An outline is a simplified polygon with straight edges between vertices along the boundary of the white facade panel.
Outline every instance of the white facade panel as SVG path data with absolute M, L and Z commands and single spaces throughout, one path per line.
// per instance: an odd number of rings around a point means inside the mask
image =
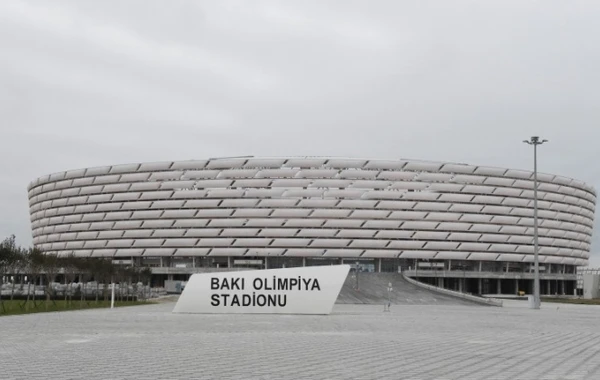
M 62 256 L 75 252 L 79 255 L 96 257 L 140 255 L 161 257 L 175 255 L 179 257 L 248 255 L 255 256 L 309 257 L 313 256 L 387 258 L 485 261 L 530 263 L 533 251 L 533 177 L 530 171 L 417 161 L 314 157 L 306 158 L 271 158 L 235 157 L 206 160 L 118 165 L 57 173 L 34 180 L 28 186 L 31 221 L 35 245 Z M 539 173 L 540 251 L 543 263 L 584 264 L 589 255 L 596 197 L 591 187 L 577 180 Z M 281 244 L 290 243 L 291 247 L 271 247 L 275 238 Z M 161 244 L 138 247 L 133 244 Z

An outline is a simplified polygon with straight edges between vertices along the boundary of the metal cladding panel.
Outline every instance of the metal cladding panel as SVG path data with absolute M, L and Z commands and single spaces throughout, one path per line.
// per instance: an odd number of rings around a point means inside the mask
M 338 170 L 330 169 L 304 169 L 297 172 L 295 176 L 297 178 L 328 178 L 336 176 L 338 174 Z
M 381 249 L 375 249 L 371 250 L 365 250 L 361 257 L 366 257 L 366 258 L 370 257 L 377 258 L 397 258 L 399 255 L 401 251 L 397 250 Z
M 400 181 L 412 181 L 416 177 L 417 173 L 413 172 L 380 172 L 380 173 L 377 177 L 377 179 L 381 180 Z
M 185 230 L 185 236 L 188 237 L 211 237 L 220 236 L 222 229 L 220 228 L 191 228 L 187 230 Z M 222 235 L 225 236 L 230 236 L 228 235 Z
M 520 262 L 524 260 L 525 255 L 519 254 L 500 254 L 497 259 L 497 261 L 503 261 L 516 262 Z
M 207 160 L 186 160 L 188 161 L 183 161 L 173 162 L 170 168 L 170 169 L 175 170 L 189 170 L 200 169 L 204 168 L 207 162 Z
M 249 248 L 246 253 L 246 256 L 259 256 L 263 257 L 270 256 L 282 256 L 285 251 L 285 249 L 279 248 L 267 248 L 262 247 L 258 248 Z
M 365 169 L 394 170 L 401 170 L 405 166 L 407 162 L 403 160 L 371 160 L 366 162 L 364 166 Z
M 398 221 L 417 220 L 422 220 L 426 218 L 427 212 L 421 211 L 393 211 L 388 217 L 389 219 L 400 220 Z
M 533 246 L 529 245 L 521 245 L 517 246 L 517 252 L 525 253 L 529 254 L 533 254 Z
M 284 219 L 275 219 L 261 218 L 257 218 L 255 219 L 249 219 L 246 224 L 246 226 L 251 227 L 279 227 L 283 225 L 285 221 Z
M 325 253 L 325 250 L 323 249 L 304 248 L 300 249 L 296 248 L 291 248 L 293 249 L 287 249 L 284 254 L 284 256 L 298 256 L 302 257 L 321 256 Z
M 239 178 L 254 178 L 257 173 L 258 173 L 258 169 L 224 169 L 226 170 L 221 170 L 217 177 L 218 178 L 238 179 Z
M 116 254 L 115 252 L 115 257 L 137 257 L 142 256 L 142 255 L 144 251 L 141 249 L 117 249 Z
M 346 247 L 350 244 L 351 240 L 349 239 L 326 239 L 321 238 L 313 240 L 312 240 L 310 244 L 308 245 L 311 247 L 322 248 L 341 248 Z
M 339 177 L 345 179 L 374 179 L 378 176 L 376 175 L 380 172 L 370 170 L 352 169 L 349 169 L 345 170 L 341 170 L 339 173 Z
M 483 180 L 483 184 L 493 186 L 506 187 L 510 187 L 514 184 L 515 180 L 510 178 L 492 177 L 486 177 L 484 181 Z
M 427 220 L 444 221 L 458 221 L 462 215 L 458 213 L 446 212 L 431 212 L 427 214 L 426 218 Z
M 272 243 L 273 248 L 274 247 L 305 247 L 309 245 L 311 241 L 311 239 L 296 238 L 286 238 L 284 239 L 274 239 Z
M 486 177 L 475 175 L 455 175 L 451 181 L 451 182 L 455 183 L 466 184 L 481 184 L 485 181 Z
M 433 259 L 436 255 L 439 252 L 435 251 L 414 251 L 406 250 L 401 253 L 399 257 L 405 259 Z
M 307 209 L 287 209 L 283 208 L 285 209 L 274 209 L 271 215 L 272 217 L 289 218 L 301 218 L 308 217 L 308 216 L 311 212 L 311 210 Z
M 211 239 L 179 238 L 170 238 L 165 240 L 163 246 L 166 247 L 192 247 L 196 245 L 199 246 L 216 246 L 231 245 L 233 239 Z
M 401 223 L 400 221 L 390 220 L 368 220 L 364 223 L 363 227 L 373 229 L 398 229 Z
M 516 250 L 517 246 L 512 244 L 491 244 L 488 250 L 498 252 L 513 252 Z
M 208 224 L 209 227 L 240 227 L 245 225 L 246 221 L 242 219 L 232 219 L 227 218 L 223 219 L 215 219 L 211 220 Z
M 329 159 L 324 166 L 338 169 L 355 168 L 363 168 L 367 162 L 366 160 L 348 159 Z
M 284 166 L 290 167 L 307 168 L 315 168 L 323 166 L 327 160 L 326 158 L 293 158 L 287 160 Z
M 136 202 L 124 202 L 121 207 L 121 210 L 146 210 L 152 207 L 152 202 L 150 201 L 138 201 Z
M 502 241 L 517 244 L 533 244 L 533 238 L 529 236 L 508 236 L 507 239 Z
M 240 217 L 249 218 L 259 218 L 268 217 L 272 211 L 271 209 L 237 209 L 236 211 L 235 209 L 233 216 L 235 217 L 242 218 Z
M 376 210 L 354 210 L 349 216 L 350 218 L 371 219 L 383 219 L 387 217 L 390 213 L 390 211 Z
M 274 239 L 266 238 L 239 238 L 234 241 L 233 246 L 236 247 L 266 247 L 270 245 L 273 240 Z
M 153 234 L 152 232 L 152 237 L 156 238 L 177 237 L 181 237 L 185 234 L 186 230 L 180 229 L 160 229 L 158 230 L 154 230 Z M 125 236 L 127 233 L 126 231 Z
M 364 221 L 360 220 L 341 219 L 337 220 L 335 219 L 331 219 L 333 220 L 326 220 L 324 224 L 325 227 L 346 228 L 360 228 Z
M 417 231 L 413 236 L 414 239 L 425 240 L 444 240 L 448 237 L 449 233 L 445 232 L 437 232 L 421 231 Z
M 182 189 L 189 189 L 194 187 L 196 183 L 195 181 L 191 180 L 178 180 L 176 181 L 171 181 L 161 182 L 160 185 L 160 189 L 173 189 L 177 190 Z
M 425 172 L 418 174 L 416 178 L 418 181 L 431 182 L 446 182 L 452 179 L 453 175 L 446 173 L 432 173 Z
M 435 241 L 431 242 L 427 242 L 424 247 L 425 249 L 432 250 L 454 250 L 458 247 L 459 243 L 455 242 L 441 241 Z
M 153 230 L 149 230 L 149 229 L 145 230 L 141 229 L 143 230 L 128 230 L 124 232 L 123 237 L 126 238 L 145 238 L 149 237 L 153 234 Z
M 325 221 L 322 219 L 314 219 L 310 220 L 304 219 L 290 219 L 286 221 L 285 222 L 285 226 L 290 227 L 318 227 L 322 226 Z
M 272 187 L 295 188 L 293 187 L 300 188 L 305 188 L 309 186 L 311 182 L 309 179 L 275 179 L 276 180 L 273 180 L 271 185 Z
M 115 255 L 116 251 L 116 249 L 94 249 L 93 251 L 92 249 L 91 257 L 112 257 Z
M 278 168 L 283 166 L 286 160 L 287 159 L 281 158 L 249 158 L 243 167 L 254 168 Z
M 175 249 L 171 248 L 145 248 L 143 252 L 143 256 L 150 257 L 171 256 L 175 253 Z
M 519 197 L 523 194 L 523 190 L 522 189 L 512 188 L 496 188 L 493 192 L 492 194 L 497 196 L 512 197 Z
M 211 179 L 215 179 L 218 175 L 221 172 L 218 170 L 187 170 L 189 171 L 184 171 L 181 177 L 182 180 L 194 180 Z
M 439 198 L 438 200 L 444 202 L 451 202 L 464 203 L 471 202 L 471 201 L 474 197 L 474 195 L 466 194 L 442 194 Z
M 366 194 L 370 192 L 363 189 L 335 189 L 331 190 L 326 190 L 323 196 L 326 198 L 335 198 L 356 199 L 360 199 Z
M 359 229 L 351 229 L 345 228 L 347 229 L 343 229 L 338 232 L 337 237 L 346 238 L 368 238 L 372 237 L 376 234 L 377 230 Z
M 445 211 L 449 209 L 451 205 L 451 204 L 447 203 L 429 202 L 420 202 L 415 205 L 414 209 L 417 210 L 439 211 Z
M 470 254 L 469 252 L 451 251 L 442 251 L 437 253 L 435 257 L 436 260 L 466 260 Z
M 471 229 L 472 228 L 472 224 L 468 223 L 454 222 L 441 222 L 436 228 L 436 230 L 447 231 L 467 231 Z
M 411 190 L 422 190 L 427 189 L 430 185 L 430 184 L 422 182 L 408 182 L 400 181 L 398 182 L 392 182 L 389 186 L 390 189 Z M 390 182 L 386 181 L 380 180 L 378 181 L 385 184 L 387 184 Z
M 388 248 L 398 249 L 403 250 L 414 250 L 423 248 L 426 243 L 425 241 L 414 241 L 406 240 L 408 241 L 403 241 L 399 240 L 401 241 L 391 241 L 388 246 Z
M 495 261 L 499 255 L 497 253 L 483 252 L 473 252 L 469 255 L 468 260 L 487 261 Z
M 457 233 L 452 233 L 448 236 L 448 240 L 458 241 L 463 242 L 467 242 L 478 241 L 481 236 L 481 234 L 473 233 L 461 233 L 455 232 Z
M 362 255 L 364 251 L 360 249 L 328 249 L 324 252 L 323 256 L 332 257 L 359 257 Z
M 407 221 L 402 224 L 401 228 L 403 229 L 422 230 L 434 230 L 438 224 L 438 222 L 428 221 Z
M 140 225 L 144 228 L 167 228 L 172 226 L 177 227 L 178 227 L 176 223 L 174 226 L 174 220 L 164 219 L 160 219 L 162 220 L 146 220 Z M 199 223 L 202 221 L 197 221 L 195 222 Z
M 478 251 L 482 252 L 487 251 L 490 246 L 490 244 L 482 243 L 477 243 L 465 242 L 467 243 L 463 243 L 457 248 L 460 250 L 473 252 L 474 251 Z
M 472 173 L 476 170 L 476 166 L 461 164 L 444 164 L 440 170 L 440 172 L 459 173 L 468 174 Z
M 316 209 L 312 212 L 311 217 L 323 218 L 327 219 L 332 218 L 344 218 L 349 216 L 352 211 L 351 210 L 343 209 Z
M 215 159 L 211 159 L 206 166 L 208 169 L 222 169 L 239 168 L 243 166 L 246 162 L 248 158 L 219 158 Z
M 452 204 L 449 210 L 454 212 L 469 213 L 478 213 L 482 210 L 484 206 L 483 205 L 471 204 Z
M 349 247 L 354 248 L 385 248 L 389 243 L 388 241 L 376 239 L 356 239 L 358 240 L 354 240 L 350 243 Z
M 282 196 L 284 197 L 297 198 L 298 198 L 321 197 L 323 194 L 325 190 L 321 189 L 291 189 L 285 191 Z
M 403 194 L 403 199 L 407 200 L 422 201 L 435 201 L 440 197 L 439 193 L 423 191 L 424 192 L 408 192 Z
M 202 238 L 195 243 L 190 241 L 192 240 L 197 241 L 194 239 L 180 239 L 183 241 L 176 241 L 176 239 L 169 239 L 172 241 L 168 243 L 165 241 L 165 245 L 181 247 L 187 246 L 188 247 L 192 247 L 195 245 L 199 247 L 231 247 L 233 243 L 233 239 L 220 239 Z
M 256 229 L 255 236 L 268 237 L 291 237 L 295 236 L 299 229 L 289 228 L 266 228 L 260 230 Z M 226 236 L 231 236 L 224 232 L 223 235 Z
M 299 230 L 296 236 L 301 237 L 331 237 L 336 236 L 339 230 L 333 229 L 314 229 L 310 228 L 312 229 L 303 229 Z M 295 235 L 290 235 L 293 236 Z

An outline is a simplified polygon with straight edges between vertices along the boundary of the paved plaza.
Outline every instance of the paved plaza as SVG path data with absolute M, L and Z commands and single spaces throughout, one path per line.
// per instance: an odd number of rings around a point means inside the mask
M 336 305 L 331 316 L 221 315 L 179 315 L 171 313 L 174 303 L 124 308 L 0 317 L 0 379 L 537 379 L 600 379 L 600 307 L 550 304 L 544 304 L 541 311 L 528 310 L 522 301 L 506 301 L 503 308 L 460 305 L 413 305 L 393 306 L 391 313 L 383 313 L 383 307 L 375 305 Z

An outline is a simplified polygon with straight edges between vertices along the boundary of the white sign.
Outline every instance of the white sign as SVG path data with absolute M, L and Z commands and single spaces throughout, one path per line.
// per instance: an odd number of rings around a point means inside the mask
M 349 271 L 350 265 L 337 265 L 335 266 L 318 266 L 260 270 L 193 274 L 190 278 L 173 311 L 175 313 L 257 313 L 296 314 L 329 314 L 331 311 Z

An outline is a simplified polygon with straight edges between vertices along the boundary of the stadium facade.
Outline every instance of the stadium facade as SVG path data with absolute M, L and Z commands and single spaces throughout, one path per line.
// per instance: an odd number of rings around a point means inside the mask
M 154 283 L 161 284 L 165 279 L 184 280 L 192 273 L 210 270 L 249 268 L 268 268 L 349 263 L 360 270 L 404 273 L 425 282 L 465 292 L 514 294 L 520 291 L 531 292 L 533 285 L 533 172 L 527 171 L 439 162 L 318 157 L 235 157 L 203 160 L 131 164 L 80 169 L 43 176 L 29 183 L 29 201 L 34 245 L 49 254 L 111 258 L 118 263 L 152 267 Z M 539 252 L 542 294 L 573 294 L 576 286 L 576 268 L 588 263 L 596 199 L 595 189 L 581 181 L 541 172 L 538 176 Z

